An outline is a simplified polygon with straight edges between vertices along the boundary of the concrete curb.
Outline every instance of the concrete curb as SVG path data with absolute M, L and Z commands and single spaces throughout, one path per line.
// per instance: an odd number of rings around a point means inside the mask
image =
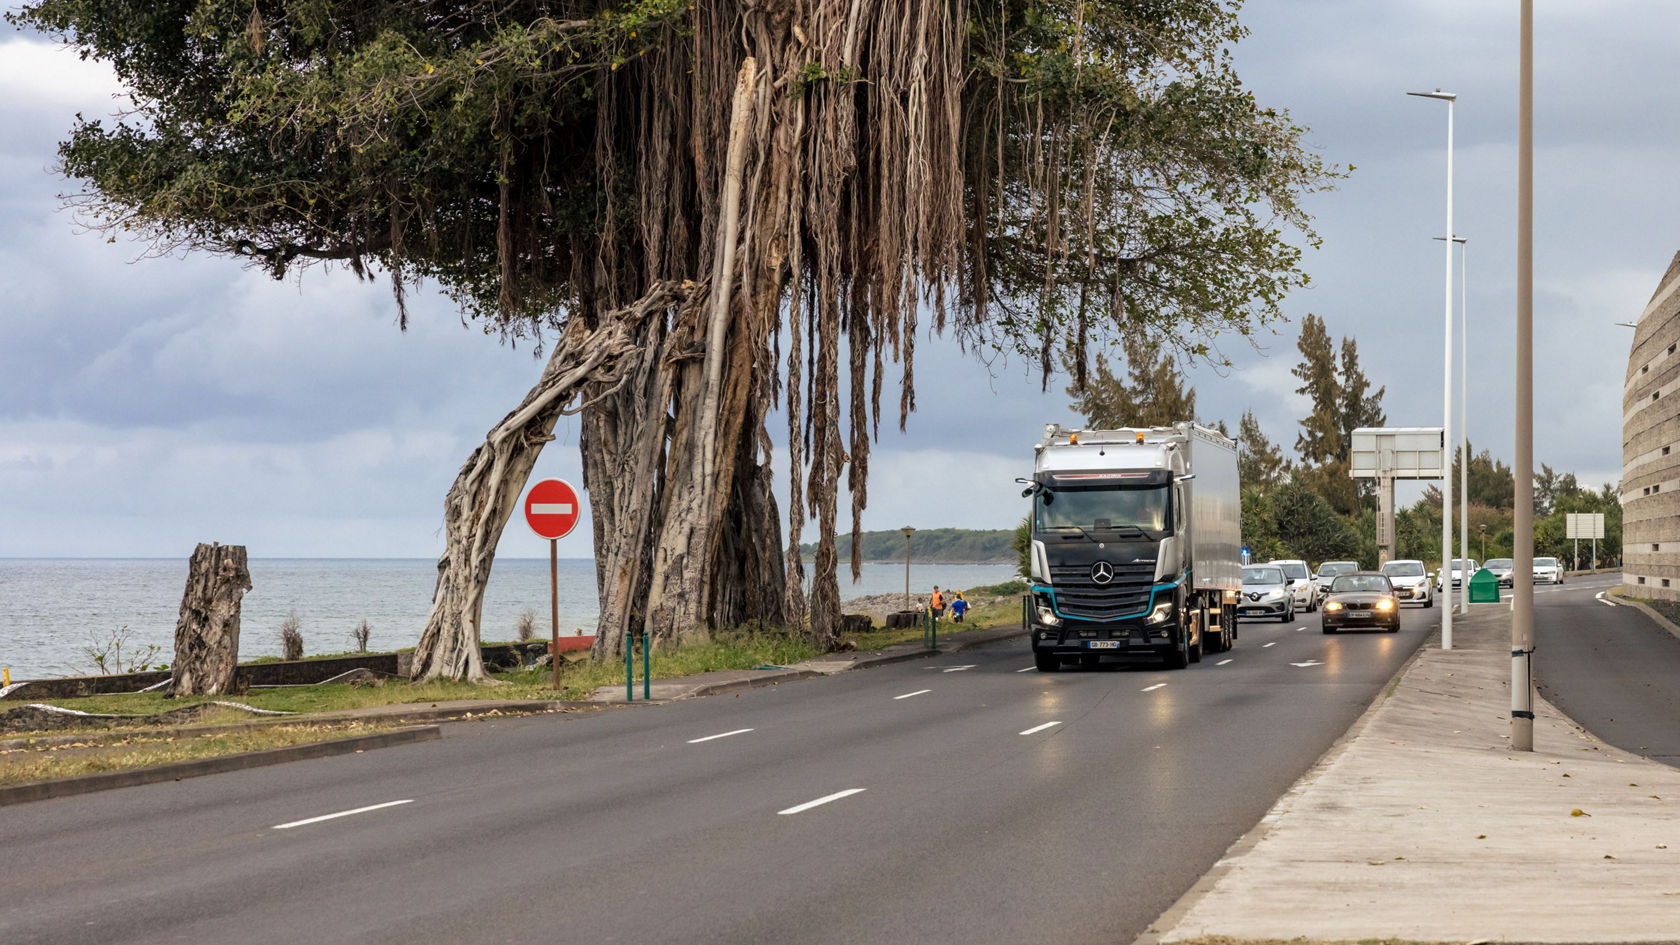
M 1660 626 L 1676 637 L 1680 639 L 1680 627 L 1649 606 L 1637 600 L 1615 593 L 1611 593 L 1616 599 L 1615 603 L 1634 607 L 1649 617 Z
M 1439 628 L 1421 643 L 1381 688 L 1377 696 L 1339 738 L 1293 783 L 1259 822 L 1231 845 L 1207 872 L 1145 929 L 1133 945 L 1160 945 L 1160 936 L 1178 925 L 1182 919 L 1199 901 L 1208 896 L 1242 856 L 1253 849 L 1271 833 L 1274 822 L 1272 814 L 1276 807 L 1345 753 L 1368 726 L 1378 710 L 1429 648 L 1439 646 L 1441 636 Z
M 175 763 L 156 767 L 56 779 L 0 788 L 0 807 L 59 797 L 71 796 L 112 789 L 254 768 L 294 761 L 325 757 L 439 739 L 442 733 L 438 726 L 429 725 L 253 752 Z

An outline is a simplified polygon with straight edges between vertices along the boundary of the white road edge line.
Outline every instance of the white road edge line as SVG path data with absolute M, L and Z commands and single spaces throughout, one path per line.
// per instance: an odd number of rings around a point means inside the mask
M 1262 648 L 1268 648 L 1276 645 L 1278 641 L 1274 641 L 1263 644 Z
M 864 792 L 866 788 L 854 788 L 845 790 L 779 811 L 777 815 L 790 815 L 799 813 L 855 794 Z
M 1025 730 L 1018 733 L 1020 735 L 1031 735 L 1062 724 L 1060 721 L 1051 721 Z
M 697 744 L 714 740 L 751 732 L 756 729 L 751 728 L 744 728 L 723 733 L 712 735 L 690 740 L 688 740 L 687 744 Z
M 1218 662 L 1216 665 L 1221 666 L 1228 664 L 1234 661 L 1234 658 L 1228 658 Z
M 413 799 L 402 799 L 319 816 L 273 826 L 271 829 L 288 829 L 381 809 L 411 803 Z
M 1150 692 L 1162 688 L 1168 684 L 1163 682 L 1142 689 L 1141 692 Z
M 930 689 L 924 689 L 892 697 L 896 701 L 927 693 L 933 691 Z
M 1037 668 L 1036 665 L 1016 670 L 1015 673 L 1021 673 L 1033 671 Z

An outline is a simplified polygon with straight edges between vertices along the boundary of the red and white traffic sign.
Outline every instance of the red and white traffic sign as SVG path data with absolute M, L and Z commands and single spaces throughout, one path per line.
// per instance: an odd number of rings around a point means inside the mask
M 543 538 L 554 540 L 564 537 L 574 529 L 579 519 L 581 507 L 576 491 L 569 483 L 560 479 L 548 479 L 537 482 L 526 495 L 524 510 L 527 523 L 536 534 Z

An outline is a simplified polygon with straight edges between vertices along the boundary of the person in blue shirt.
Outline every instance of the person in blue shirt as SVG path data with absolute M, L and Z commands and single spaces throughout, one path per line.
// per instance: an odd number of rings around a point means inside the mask
M 954 593 L 954 596 L 950 603 L 950 608 L 955 622 L 959 623 L 963 622 L 964 615 L 967 609 L 968 603 L 960 591 Z

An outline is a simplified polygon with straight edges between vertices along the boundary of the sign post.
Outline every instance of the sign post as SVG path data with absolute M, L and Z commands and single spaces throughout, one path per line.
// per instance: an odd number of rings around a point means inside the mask
M 558 630 L 557 543 L 575 528 L 579 520 L 581 504 L 574 488 L 563 479 L 545 479 L 533 485 L 525 499 L 524 510 L 527 523 L 534 533 L 550 541 L 551 559 L 551 628 L 552 652 L 551 663 L 553 687 L 558 690 L 560 686 L 560 656 Z
M 1592 571 L 1597 572 L 1597 540 L 1604 538 L 1604 513 L 1566 513 L 1566 539 L 1574 539 L 1576 543 L 1576 564 L 1578 569 L 1578 543 L 1580 539 L 1592 539 Z

